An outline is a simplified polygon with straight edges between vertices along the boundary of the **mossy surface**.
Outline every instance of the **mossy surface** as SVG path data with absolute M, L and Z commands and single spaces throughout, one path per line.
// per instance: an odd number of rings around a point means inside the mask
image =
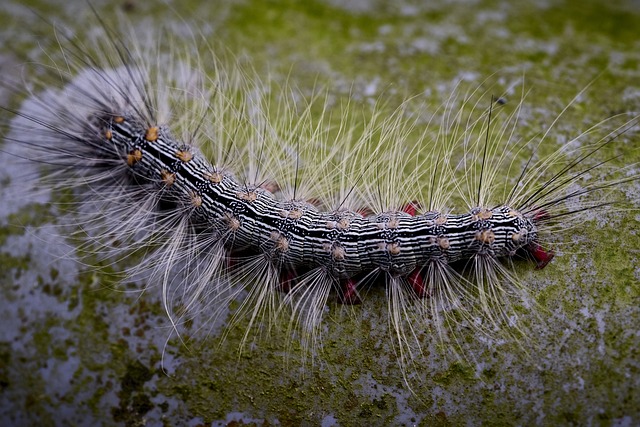
M 427 351 L 410 368 L 409 391 L 390 341 L 383 290 L 372 290 L 365 305 L 351 308 L 331 306 L 325 321 L 322 346 L 310 361 L 288 331 L 277 328 L 239 349 L 247 326 L 241 322 L 228 329 L 224 341 L 215 331 L 209 336 L 190 336 L 189 324 L 180 340 L 172 332 L 156 287 L 140 293 L 141 283 L 117 283 L 121 267 L 97 260 L 51 227 L 59 212 L 41 199 L 27 204 L 28 192 L 17 191 L 23 178 L 14 176 L 10 156 L 1 155 L 0 263 L 1 311 L 7 316 L 0 328 L 0 425 L 207 425 L 216 422 L 238 425 L 526 425 L 609 424 L 632 425 L 640 423 L 640 251 L 639 220 L 640 185 L 629 182 L 617 194 L 622 203 L 607 219 L 596 216 L 575 228 L 575 236 L 559 248 L 557 257 L 544 271 L 531 271 L 528 265 L 517 269 L 540 306 L 539 318 L 526 318 L 534 337 L 488 344 L 471 333 L 459 337 L 472 353 L 467 359 L 455 360 L 430 334 L 420 337 Z M 545 154 L 590 125 L 620 112 L 640 112 L 640 10 L 634 2 L 550 1 L 542 5 L 495 1 L 421 2 L 340 1 L 247 0 L 242 2 L 181 2 L 173 8 L 161 4 L 129 1 L 94 2 L 95 8 L 108 25 L 114 6 L 133 21 L 147 18 L 164 25 L 185 23 L 266 75 L 305 90 L 324 84 L 332 94 L 365 103 L 382 97 L 392 105 L 409 95 L 422 94 L 435 106 L 444 102 L 459 82 L 474 88 L 490 80 L 498 92 L 515 83 L 530 91 L 525 102 L 532 111 L 518 131 L 524 140 L 543 132 L 578 92 L 591 84 L 556 125 L 550 145 L 538 148 Z M 48 25 L 17 1 L 0 5 L 0 69 L 18 76 L 17 65 L 29 60 L 44 61 L 43 52 L 56 47 Z M 85 2 L 27 2 L 31 8 L 82 35 L 90 12 Z M 621 156 L 612 162 L 616 167 L 640 161 L 638 132 L 603 151 L 602 158 Z M 17 101 L 2 90 L 0 99 L 13 107 Z

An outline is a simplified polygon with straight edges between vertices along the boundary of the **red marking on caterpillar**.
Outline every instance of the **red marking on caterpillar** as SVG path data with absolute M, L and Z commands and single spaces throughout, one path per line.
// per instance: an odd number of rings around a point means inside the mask
M 340 303 L 347 305 L 354 305 L 361 304 L 362 302 L 357 292 L 357 283 L 352 279 L 347 279 L 341 282 Z
M 422 274 L 421 269 L 416 269 L 408 276 L 408 280 L 417 297 L 420 298 L 424 298 L 428 296 L 428 291 L 423 278 Z
M 552 250 L 547 251 L 542 248 L 543 247 L 536 243 L 532 243 L 527 246 L 528 252 L 532 255 L 536 262 L 536 269 L 543 269 L 553 258 L 555 254 Z
M 420 209 L 421 209 L 421 205 L 420 202 L 416 201 L 412 201 L 404 206 L 401 210 L 407 213 L 412 216 L 415 216 Z

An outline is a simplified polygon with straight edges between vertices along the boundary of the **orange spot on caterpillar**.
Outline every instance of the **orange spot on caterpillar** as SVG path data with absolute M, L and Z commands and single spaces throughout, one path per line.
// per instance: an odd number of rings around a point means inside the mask
M 161 178 L 165 185 L 169 186 L 173 185 L 175 181 L 176 175 L 175 173 L 172 173 L 166 170 L 162 170 L 161 173 Z
M 341 230 L 345 230 L 349 228 L 350 224 L 350 223 L 349 219 L 345 218 L 341 218 L 336 224 L 337 228 L 338 228 Z
M 224 176 L 221 173 L 217 172 L 203 172 L 203 177 L 209 181 L 215 184 L 218 184 L 223 181 Z
M 281 217 L 296 220 L 303 216 L 303 211 L 299 209 L 294 209 L 290 210 L 282 210 L 278 213 Z
M 289 240 L 280 233 L 276 231 L 273 231 L 270 235 L 271 240 L 275 242 L 275 249 L 281 252 L 286 252 L 289 248 Z
M 522 229 L 520 232 L 511 234 L 511 237 L 514 242 L 519 242 L 525 239 L 528 233 L 529 232 L 525 229 Z
M 332 258 L 336 261 L 341 261 L 345 259 L 346 253 L 344 248 L 340 246 L 334 246 L 336 247 L 332 248 L 331 253 Z
M 142 151 L 139 149 L 135 149 L 130 152 L 127 155 L 126 161 L 128 166 L 131 167 L 133 166 L 140 161 L 141 161 L 142 157 Z
M 124 117 L 120 116 L 115 116 L 117 117 L 113 117 L 115 118 L 113 119 L 115 123 L 120 124 L 124 122 L 125 121 Z
M 276 249 L 280 251 L 281 252 L 286 252 L 289 248 L 289 241 L 285 237 L 281 237 L 277 242 L 276 247 Z
M 155 142 L 158 138 L 159 128 L 157 127 L 151 127 L 149 128 L 148 128 L 145 134 L 145 139 L 150 142 Z
M 107 140 L 111 140 L 113 135 L 112 134 L 111 130 L 106 130 L 104 135 Z
M 180 150 L 175 153 L 175 154 L 177 158 L 183 162 L 188 162 L 193 158 L 193 154 L 188 150 Z
M 250 203 L 254 202 L 257 198 L 257 193 L 251 191 L 249 192 L 240 192 L 235 195 L 239 198 L 239 199 Z
M 442 250 L 446 250 L 449 249 L 450 245 L 449 239 L 447 239 L 447 238 L 442 236 L 437 238 L 437 242 L 439 246 Z
M 400 249 L 400 245 L 397 243 L 389 243 L 391 244 L 387 244 L 386 248 L 389 253 L 394 256 L 399 255 L 401 250 Z
M 228 212 L 223 215 L 223 220 L 227 225 L 230 230 L 235 232 L 236 231 L 240 228 L 240 221 L 236 218 L 230 213 Z
M 439 215 L 435 220 L 435 224 L 438 225 L 442 225 L 446 224 L 448 219 L 446 214 L 440 214 Z
M 485 208 L 481 208 L 478 212 L 473 215 L 473 219 L 476 221 L 481 220 L 486 220 L 492 218 L 493 214 L 493 212 L 492 211 Z
M 495 240 L 495 233 L 491 230 L 487 229 L 483 229 L 483 230 L 478 231 L 475 236 L 476 240 L 477 240 L 485 244 L 492 244 Z
M 202 198 L 200 195 L 194 192 L 193 191 L 190 195 L 191 197 L 191 202 L 192 206 L 196 207 L 200 207 L 202 204 L 203 203 Z

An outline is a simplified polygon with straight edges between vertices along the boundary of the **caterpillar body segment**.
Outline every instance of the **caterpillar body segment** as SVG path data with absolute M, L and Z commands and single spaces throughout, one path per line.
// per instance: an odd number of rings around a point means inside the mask
M 227 250 L 250 248 L 261 253 L 281 271 L 321 268 L 338 282 L 377 270 L 396 276 L 409 277 L 430 262 L 449 264 L 481 255 L 498 258 L 512 256 L 520 249 L 535 245 L 537 230 L 534 221 L 508 206 L 500 206 L 490 209 L 477 207 L 465 214 L 447 215 L 435 212 L 414 215 L 400 211 L 365 216 L 353 211 L 322 212 L 307 202 L 277 200 L 270 192 L 259 187 L 249 187 L 236 181 L 234 177 L 216 170 L 195 147 L 190 147 L 175 139 L 167 128 L 159 127 L 146 128 L 128 113 L 118 113 L 97 120 L 106 126 L 96 130 L 96 135 L 103 135 L 103 144 L 111 144 L 113 152 L 123 153 L 123 160 L 130 169 L 131 185 L 157 184 L 158 204 L 174 202 L 190 206 L 189 220 L 192 227 L 204 233 L 213 233 L 213 239 L 225 237 L 228 241 Z

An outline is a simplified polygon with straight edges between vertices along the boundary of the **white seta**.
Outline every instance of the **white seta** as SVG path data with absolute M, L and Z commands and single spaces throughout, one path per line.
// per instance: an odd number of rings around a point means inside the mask
M 394 107 L 380 101 L 365 104 L 331 94 L 331 88 L 305 93 L 286 83 L 279 85 L 229 58 L 219 59 L 202 40 L 164 40 L 158 31 L 127 37 L 104 30 L 99 42 L 88 44 L 59 36 L 59 52 L 43 68 L 45 77 L 26 81 L 30 90 L 17 89 L 26 99 L 19 110 L 4 109 L 2 126 L 25 151 L 19 155 L 43 165 L 48 188 L 74 188 L 74 225 L 92 250 L 113 261 L 132 256 L 136 264 L 127 271 L 130 276 L 143 276 L 150 285 L 160 284 L 167 313 L 176 327 L 197 315 L 212 321 L 248 319 L 247 340 L 258 329 L 277 327 L 299 332 L 305 348 L 318 348 L 323 315 L 329 307 L 367 302 L 368 289 L 383 286 L 386 292 L 389 328 L 403 368 L 420 356 L 425 330 L 438 332 L 430 338 L 451 342 L 457 327 L 470 328 L 491 336 L 505 329 L 522 330 L 514 305 L 535 305 L 513 270 L 514 259 L 543 267 L 570 233 L 575 232 L 585 212 L 610 211 L 615 187 L 639 176 L 614 169 L 602 152 L 638 125 L 632 113 L 612 117 L 577 133 L 572 140 L 556 148 L 549 140 L 556 121 L 531 140 L 518 137 L 518 122 L 524 103 L 524 90 L 507 103 L 489 84 L 467 92 L 457 88 L 445 105 L 434 109 L 418 95 Z M 421 233 L 418 228 L 441 226 L 454 219 L 467 227 L 485 221 L 457 250 L 455 226 Z M 501 223 L 497 218 L 517 217 L 525 225 L 508 231 L 509 246 L 500 245 Z M 406 242 L 413 239 L 439 255 L 405 256 Z M 261 203 L 251 233 L 241 234 L 248 221 L 238 212 Z M 226 184 L 223 198 L 197 189 Z M 345 244 L 346 234 L 355 223 L 361 225 L 347 237 L 355 242 L 351 253 Z M 363 261 L 373 251 L 386 256 L 386 262 Z M 373 234 L 376 226 L 394 234 L 390 241 Z M 136 138 L 165 148 L 139 149 Z M 154 153 L 174 155 L 177 169 Z M 301 229 L 320 236 L 314 244 L 301 235 Z M 364 268 L 342 264 L 353 255 Z M 285 218 L 279 229 L 265 218 Z M 327 228 L 345 232 L 329 240 Z M 320 218 L 298 226 L 309 214 Z M 325 255 L 303 255 L 309 247 Z M 197 54 L 196 45 L 205 45 L 205 54 Z

